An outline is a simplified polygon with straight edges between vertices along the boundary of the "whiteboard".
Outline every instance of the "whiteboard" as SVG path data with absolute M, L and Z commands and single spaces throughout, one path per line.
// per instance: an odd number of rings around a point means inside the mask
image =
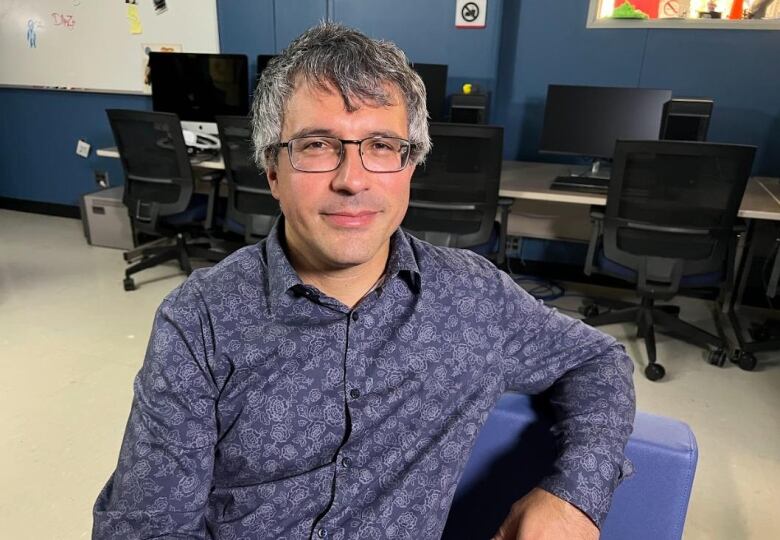
M 161 13 L 155 11 L 153 0 L 137 0 L 133 8 L 123 0 L 0 0 L 0 85 L 101 91 L 123 93 L 150 93 L 150 87 L 145 83 L 146 49 L 157 50 L 163 47 L 186 52 L 219 53 L 219 43 L 216 0 L 166 0 L 167 10 Z M 135 9 L 137 17 L 133 16 L 129 9 Z

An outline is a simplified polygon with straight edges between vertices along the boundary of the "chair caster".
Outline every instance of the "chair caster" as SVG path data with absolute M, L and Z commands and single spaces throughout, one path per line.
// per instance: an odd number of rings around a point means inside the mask
M 742 370 L 749 371 L 753 371 L 757 364 L 757 359 L 754 354 L 744 351 L 736 351 L 732 359 L 732 362 L 737 363 Z
M 133 279 L 129 277 L 126 277 L 123 281 L 124 290 L 127 291 L 132 291 L 136 289 L 136 287 Z
M 588 318 L 597 316 L 600 314 L 600 310 L 596 304 L 590 304 L 579 307 L 579 310 L 585 318 Z
M 725 363 L 729 356 L 727 351 L 721 347 L 717 349 L 709 352 L 708 355 L 708 362 L 712 365 L 719 367 L 723 367 Z
M 645 376 L 651 381 L 657 381 L 665 376 L 665 370 L 662 365 L 655 363 L 650 363 L 645 369 Z

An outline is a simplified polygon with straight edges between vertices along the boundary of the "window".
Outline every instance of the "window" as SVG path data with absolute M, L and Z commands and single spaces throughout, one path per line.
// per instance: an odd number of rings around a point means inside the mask
M 780 0 L 591 0 L 588 28 L 705 28 L 720 29 L 729 28 L 752 29 L 780 29 Z

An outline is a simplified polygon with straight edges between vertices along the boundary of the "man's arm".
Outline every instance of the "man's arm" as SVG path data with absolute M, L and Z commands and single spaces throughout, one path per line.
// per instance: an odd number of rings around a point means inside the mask
M 614 338 L 545 306 L 517 286 L 517 293 L 509 296 L 504 317 L 508 332 L 505 344 L 505 373 L 508 389 L 530 394 L 546 391 L 555 412 L 555 423 L 552 429 L 559 451 L 553 474 L 542 481 L 539 487 L 574 505 L 600 527 L 610 507 L 612 495 L 623 474 L 625 445 L 632 430 L 635 411 L 635 397 L 632 379 L 633 365 L 622 347 Z
M 192 285 L 185 284 L 165 300 L 157 313 L 143 366 L 135 379 L 133 404 L 124 437 L 116 470 L 100 494 L 94 508 L 93 539 L 142 538 L 205 538 L 204 511 L 211 486 L 216 434 L 214 406 L 216 393 L 205 359 L 211 336 L 201 309 L 202 301 Z

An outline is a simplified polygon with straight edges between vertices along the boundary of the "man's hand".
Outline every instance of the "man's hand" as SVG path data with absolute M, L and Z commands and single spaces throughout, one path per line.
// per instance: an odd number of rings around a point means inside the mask
M 513 504 L 509 514 L 491 540 L 597 540 L 599 536 L 599 530 L 593 522 L 580 510 L 566 501 L 540 488 L 534 488 L 531 492 Z

